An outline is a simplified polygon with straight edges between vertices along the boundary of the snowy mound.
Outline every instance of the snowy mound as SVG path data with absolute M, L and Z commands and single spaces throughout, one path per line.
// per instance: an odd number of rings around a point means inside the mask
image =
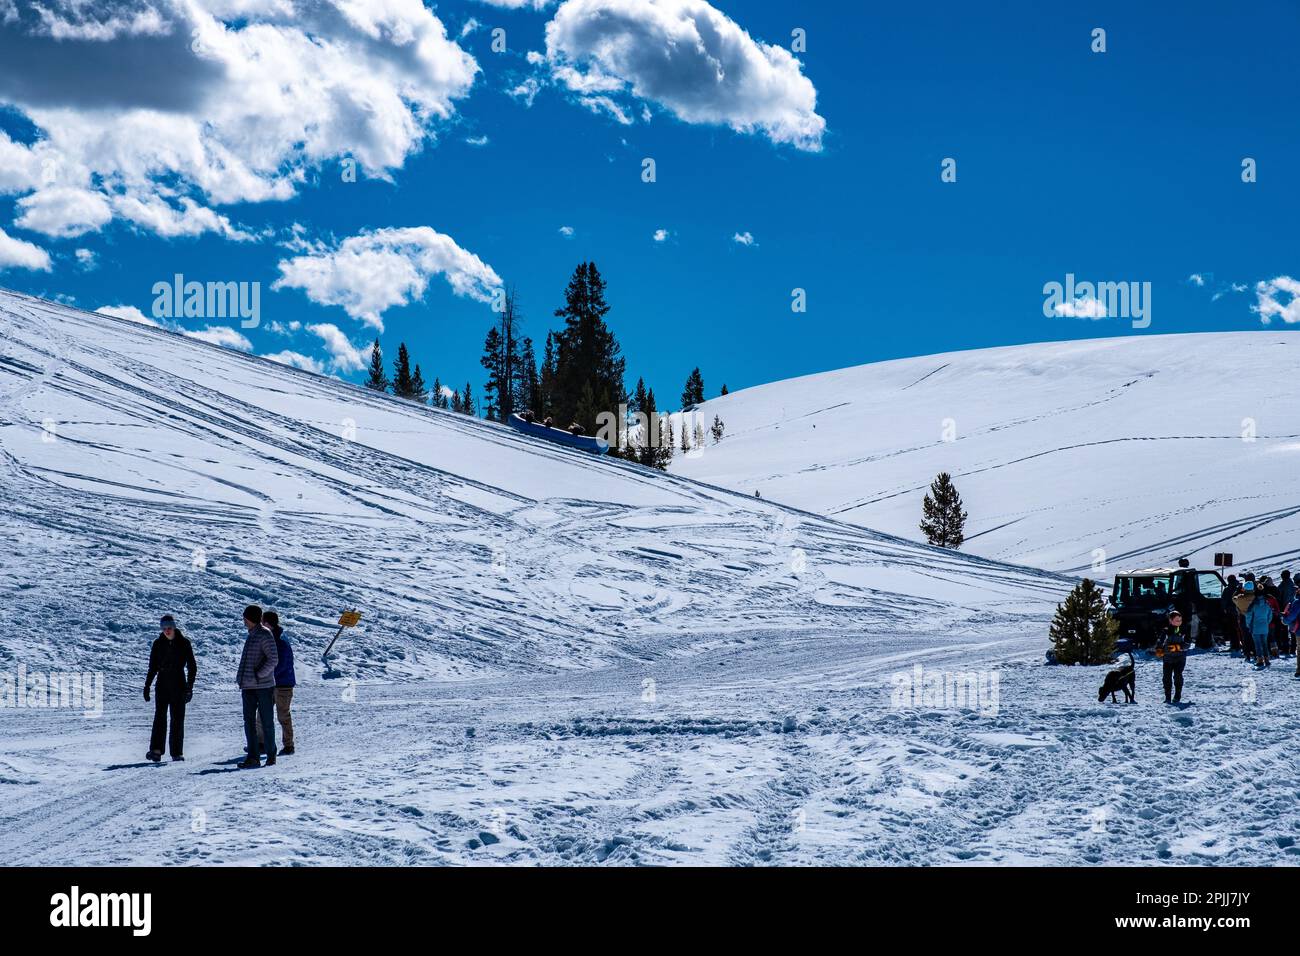
M 159 613 L 175 612 L 209 668 L 233 667 L 245 603 L 279 608 L 307 660 L 319 654 L 345 606 L 363 610 L 362 626 L 339 642 L 343 670 L 359 678 L 457 678 L 591 666 L 686 654 L 746 635 L 791 631 L 900 634 L 972 631 L 1040 617 L 1062 593 L 1057 577 L 936 550 L 684 479 L 550 445 L 500 426 L 409 403 L 167 332 L 10 293 L 0 293 L 0 533 L 9 544 L 0 560 L 0 587 L 9 596 L 0 659 L 133 675 L 109 692 L 135 692 Z M 761 439 L 761 427 L 726 409 L 739 433 L 704 463 L 722 462 Z
M 699 408 L 706 426 L 717 414 L 726 424 L 726 438 L 694 458 L 676 457 L 673 472 L 890 533 L 917 539 L 923 495 L 937 472 L 950 471 L 970 513 L 965 550 L 982 556 L 1075 574 L 1087 574 L 1104 551 L 1108 572 L 1169 562 L 1185 555 L 1208 567 L 1215 551 L 1232 551 L 1238 563 L 1277 569 L 1300 561 L 1300 507 L 1295 492 L 1300 466 L 1300 375 L 1300 335 L 1273 331 L 1131 337 L 978 350 L 873 364 L 760 386 L 710 401 Z

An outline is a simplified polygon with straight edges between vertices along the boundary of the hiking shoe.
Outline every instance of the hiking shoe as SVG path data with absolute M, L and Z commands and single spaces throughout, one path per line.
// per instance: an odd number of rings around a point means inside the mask
M 172 762 L 184 762 L 185 758 L 182 756 L 174 756 L 171 758 Z
M 161 761 L 161 754 L 150 750 L 146 755 L 147 760 L 157 763 Z
M 265 762 L 264 766 L 268 767 L 276 764 L 276 759 L 277 759 L 275 754 L 269 754 Z
M 252 769 L 261 767 L 260 761 L 256 758 L 251 756 L 237 765 L 241 769 Z
M 279 756 L 284 756 L 293 755 L 295 751 L 294 747 L 290 746 L 286 746 L 279 751 Z

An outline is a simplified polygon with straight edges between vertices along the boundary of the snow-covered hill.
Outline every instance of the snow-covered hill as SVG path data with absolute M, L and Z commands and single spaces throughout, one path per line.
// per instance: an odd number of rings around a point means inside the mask
M 673 472 L 903 536 L 917 539 L 922 497 L 937 472 L 950 471 L 970 513 L 966 550 L 981 556 L 1084 575 L 1104 553 L 1108 572 L 1189 557 L 1208 566 L 1215 551 L 1233 551 L 1238 563 L 1273 569 L 1300 563 L 1300 335 L 1285 331 L 1141 336 L 978 350 L 878 363 L 764 385 L 709 401 L 698 410 L 706 426 L 720 415 L 727 437 L 695 457 L 676 456 Z
M 494 425 L 412 405 L 175 335 L 10 294 L 0 294 L 0 580 L 6 623 L 0 630 L 0 691 L 21 671 L 101 670 L 107 698 L 97 720 L 74 708 L 0 707 L 0 857 L 10 864 L 850 864 L 1295 862 L 1285 814 L 1294 804 L 1294 690 L 1287 667 L 1256 675 L 1225 653 L 1192 654 L 1184 710 L 1159 704 L 1157 662 L 1139 659 L 1137 705 L 1097 705 L 1097 670 L 1043 666 L 1046 619 L 1063 586 L 1057 576 L 929 548 L 707 485 L 539 443 Z M 278 606 L 297 650 L 296 751 L 271 768 L 236 770 L 244 740 L 234 670 L 246 602 Z M 160 612 L 173 611 L 197 648 L 200 675 L 188 713 L 184 763 L 144 761 L 153 709 L 139 693 Z M 338 649 L 343 680 L 323 680 L 317 654 L 347 603 L 367 615 Z M 747 440 L 737 415 L 716 459 Z M 980 409 L 977 389 L 956 416 Z
M 390 679 L 451 678 L 607 664 L 665 654 L 664 634 L 703 647 L 741 632 L 833 630 L 907 632 L 1042 614 L 1061 584 L 1050 576 L 943 553 L 699 484 L 546 444 L 495 425 L 409 403 L 144 326 L 8 293 L 0 297 L 0 533 L 10 544 L 0 565 L 11 620 L 43 623 L 0 632 L 0 661 L 38 658 L 134 675 L 159 613 L 174 611 L 216 661 L 233 663 L 244 603 L 275 606 L 292 619 L 300 640 L 322 645 L 340 609 L 355 605 L 365 613 L 364 626 L 339 644 L 339 657 L 353 676 Z

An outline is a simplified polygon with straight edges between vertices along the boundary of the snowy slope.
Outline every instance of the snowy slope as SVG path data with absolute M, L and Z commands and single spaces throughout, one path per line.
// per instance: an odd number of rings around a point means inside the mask
M 338 645 L 347 673 L 360 678 L 454 678 L 591 666 L 656 657 L 661 634 L 685 635 L 702 646 L 736 632 L 791 630 L 911 631 L 1042 615 L 1061 583 L 1046 575 L 941 553 L 727 492 L 528 439 L 506 428 L 426 408 L 157 330 L 8 293 L 0 299 L 0 533 L 13 544 L 0 563 L 0 580 L 13 620 L 52 623 L 0 633 L 0 660 L 46 659 L 136 676 L 143 647 L 161 611 L 174 611 L 217 668 L 233 666 L 244 603 L 274 605 L 291 618 L 299 640 L 322 647 L 341 608 L 354 604 L 365 612 L 365 625 Z
M 1300 373 L 1300 336 L 1286 331 L 1121 337 L 960 352 L 872 364 L 760 386 L 712 400 L 699 408 L 705 426 L 718 414 L 726 424 L 726 438 L 695 457 L 676 457 L 673 472 L 906 537 L 918 538 L 921 499 L 937 472 L 951 472 L 969 510 L 967 552 L 1074 574 L 1089 573 L 1100 548 L 1110 571 L 1173 561 L 1184 554 L 1208 566 L 1215 550 L 1233 551 L 1238 563 L 1277 569 L 1300 561 Z
M 106 672 L 106 703 L 94 720 L 74 709 L 0 708 L 0 859 L 13 865 L 244 864 L 639 864 L 1294 863 L 1297 849 L 1284 824 L 1296 791 L 1294 692 L 1286 666 L 1256 676 L 1227 654 L 1192 654 L 1184 710 L 1157 704 L 1157 662 L 1140 659 L 1136 707 L 1096 704 L 1097 669 L 1043 666 L 1046 618 L 1062 587 L 1056 576 L 940 551 L 694 482 L 539 444 L 505 428 L 425 409 L 163 332 L 0 293 L 0 589 L 8 622 L 0 632 L 0 674 L 72 667 Z M 271 768 L 241 771 L 240 701 L 232 683 L 243 603 L 278 604 L 297 648 L 296 753 Z M 201 671 L 187 718 L 186 763 L 144 762 L 152 709 L 138 694 L 160 610 L 174 611 L 196 646 Z M 343 680 L 323 680 L 315 655 L 344 604 L 358 604 L 367 617 L 339 646 Z M 973 702 L 898 696 L 900 683 L 919 690 L 927 679 L 972 677 L 985 691 Z

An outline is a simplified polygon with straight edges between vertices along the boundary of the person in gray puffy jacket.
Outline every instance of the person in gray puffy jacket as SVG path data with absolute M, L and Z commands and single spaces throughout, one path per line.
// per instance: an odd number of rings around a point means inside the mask
M 275 678 L 278 657 L 275 639 L 271 631 L 263 625 L 263 610 L 255 604 L 245 608 L 243 620 L 247 633 L 237 673 L 237 679 L 242 696 L 247 758 L 239 765 L 243 768 L 261 767 L 258 739 L 257 726 L 260 719 L 262 735 L 267 751 L 267 767 L 276 763 L 274 720 Z

